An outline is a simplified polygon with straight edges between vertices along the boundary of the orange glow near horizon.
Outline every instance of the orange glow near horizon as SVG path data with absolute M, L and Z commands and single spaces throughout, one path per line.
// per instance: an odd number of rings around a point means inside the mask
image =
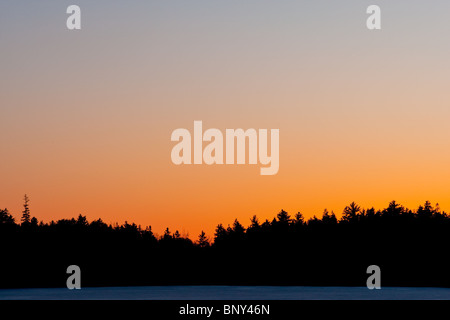
M 450 97 L 448 91 L 450 68 L 450 49 L 444 24 L 449 24 L 444 9 L 428 6 L 418 11 L 428 19 L 426 26 L 417 23 L 419 13 L 394 3 L 385 3 L 386 28 L 377 33 L 370 33 L 364 26 L 364 5 L 332 3 L 328 7 L 299 1 L 276 6 L 274 1 L 259 6 L 211 3 L 200 8 L 179 2 L 180 8 L 163 3 L 157 4 L 141 3 L 126 8 L 116 4 L 108 11 L 90 2 L 80 4 L 91 17 L 77 34 L 59 27 L 62 18 L 56 10 L 49 7 L 48 20 L 35 14 L 38 4 L 31 4 L 29 12 L 10 4 L 8 17 L 0 20 L 2 43 L 0 87 L 0 116 L 1 126 L 0 207 L 8 209 L 20 221 L 24 193 L 30 197 L 31 215 L 45 222 L 84 215 L 91 221 L 100 218 L 107 223 L 133 222 L 144 227 L 150 224 L 154 232 L 161 235 L 166 227 L 195 239 L 203 229 L 211 239 L 218 223 L 232 224 L 235 217 L 246 227 L 253 215 L 270 220 L 283 208 L 293 216 L 299 210 L 306 217 L 321 216 L 325 207 L 339 217 L 344 207 L 354 201 L 364 208 L 382 209 L 394 200 L 413 210 L 427 200 L 450 212 L 448 185 L 450 179 Z M 280 129 L 280 165 L 278 175 L 260 176 L 259 165 L 174 165 L 169 157 L 175 142 L 169 141 L 172 130 L 185 127 L 192 132 L 194 120 L 202 120 L 204 129 Z M 18 25 L 15 19 L 21 13 L 31 25 Z M 340 10 L 339 20 L 334 20 L 336 10 Z

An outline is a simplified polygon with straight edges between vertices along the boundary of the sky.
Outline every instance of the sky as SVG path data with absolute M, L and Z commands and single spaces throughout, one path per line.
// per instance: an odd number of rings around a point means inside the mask
M 321 215 L 325 208 L 340 215 L 344 207 L 353 201 L 364 207 L 384 208 L 392 199 L 413 209 L 427 200 L 450 212 L 448 185 L 450 178 L 450 89 L 450 45 L 448 41 L 450 1 L 434 0 L 432 6 L 424 0 L 375 1 L 347 0 L 341 1 L 233 0 L 113 1 L 9 0 L 0 2 L 0 208 L 7 208 L 19 221 L 21 214 L 24 194 L 29 195 L 31 214 L 44 222 L 85 214 L 89 220 L 100 218 L 107 223 L 134 222 L 143 226 L 151 225 L 154 232 L 162 234 L 165 228 L 195 237 L 204 229 L 211 238 L 217 223 L 232 224 L 235 218 L 247 226 L 252 215 L 271 220 L 282 208 L 292 214 L 301 211 L 306 218 Z M 280 129 L 280 167 L 276 176 L 259 175 L 260 165 L 174 165 L 171 160 L 171 133 L 178 128 L 193 130 L 194 120 L 202 120 L 204 129 Z M 382 30 L 369 31 L 366 27 L 366 8 L 372 4 L 380 5 Z M 81 30 L 68 31 L 66 9 L 72 3 L 81 7 Z

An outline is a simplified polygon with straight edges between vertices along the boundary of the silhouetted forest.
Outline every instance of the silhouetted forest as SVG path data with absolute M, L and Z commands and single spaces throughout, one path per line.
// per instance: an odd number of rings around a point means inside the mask
M 219 224 L 211 242 L 202 231 L 195 242 L 167 228 L 163 236 L 156 237 L 150 227 L 143 228 L 133 223 L 107 225 L 100 219 L 89 222 L 85 216 L 43 223 L 31 216 L 28 197 L 25 198 L 21 221 L 16 221 L 7 209 L 0 210 L 0 287 L 64 287 L 68 276 L 65 271 L 70 264 L 81 266 L 81 286 L 187 285 L 316 285 L 365 286 L 367 277 L 366 270 L 369 265 L 380 265 L 382 286 L 450 286 L 450 260 L 448 254 L 450 235 L 450 216 L 428 202 L 413 211 L 393 201 L 384 209 L 363 209 L 354 202 L 345 207 L 340 218 L 324 209 L 321 218 L 314 217 L 308 220 L 299 212 L 292 216 L 282 209 L 272 220 L 259 221 L 254 215 L 246 227 L 237 220 L 230 225 Z

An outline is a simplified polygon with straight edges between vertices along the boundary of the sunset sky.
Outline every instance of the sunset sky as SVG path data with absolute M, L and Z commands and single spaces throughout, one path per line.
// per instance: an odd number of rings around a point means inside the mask
M 306 217 L 321 216 L 324 207 L 340 216 L 343 208 L 353 200 L 363 207 L 383 208 L 393 199 L 413 209 L 427 200 L 450 212 L 450 41 L 450 2 L 446 0 L 424 1 L 347 1 L 256 0 L 88 1 L 16 1 L 0 2 L 0 208 L 7 208 L 19 221 L 25 192 L 29 196 L 32 215 L 45 222 L 85 214 L 89 220 L 101 218 L 108 223 L 134 222 L 143 226 L 149 225 L 160 235 L 166 227 L 195 237 L 204 229 L 211 238 L 217 223 L 231 224 L 236 217 L 246 226 L 254 213 L 262 220 L 274 217 L 282 208 L 292 214 L 301 211 Z M 171 132 L 179 127 L 193 131 L 193 120 L 202 120 L 204 128 L 280 129 L 280 165 L 278 175 L 260 176 L 260 165 L 174 165 L 171 160 Z M 371 31 L 366 28 L 366 7 L 376 3 L 382 8 L 382 30 Z M 66 28 L 66 9 L 71 3 L 81 6 L 82 30 L 70 31 Z

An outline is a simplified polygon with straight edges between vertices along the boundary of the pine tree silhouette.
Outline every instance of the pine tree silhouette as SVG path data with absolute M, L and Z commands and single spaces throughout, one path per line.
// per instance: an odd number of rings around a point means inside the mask
M 30 215 L 29 202 L 29 198 L 26 193 L 24 196 L 24 205 L 23 203 L 24 210 L 22 211 L 22 215 L 21 219 L 22 225 L 26 225 L 30 224 L 31 217 Z

